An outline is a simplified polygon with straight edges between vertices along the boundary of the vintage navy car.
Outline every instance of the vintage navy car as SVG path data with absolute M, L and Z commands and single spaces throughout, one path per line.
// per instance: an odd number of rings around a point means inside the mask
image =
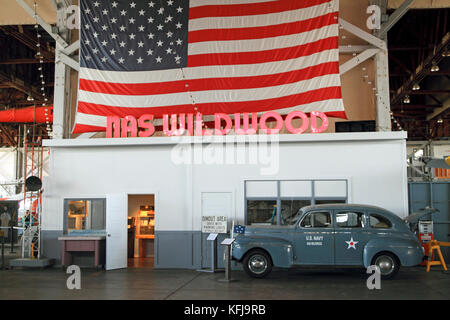
M 377 265 L 380 269 L 382 278 L 387 279 L 392 278 L 398 271 L 401 266 L 415 266 L 421 263 L 424 257 L 424 251 L 417 238 L 410 230 L 406 222 L 394 214 L 384 209 L 366 205 L 340 204 L 325 204 L 305 207 L 299 210 L 294 217 L 284 220 L 285 225 L 247 226 L 244 234 L 237 235 L 233 246 L 232 255 L 233 259 L 243 263 L 244 270 L 252 277 L 262 278 L 268 275 L 274 267 L 288 268 L 299 266 L 367 267 L 371 265 Z

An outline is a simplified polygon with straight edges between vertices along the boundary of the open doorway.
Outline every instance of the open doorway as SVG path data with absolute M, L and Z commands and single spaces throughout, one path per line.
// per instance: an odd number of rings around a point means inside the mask
M 128 195 L 128 268 L 154 268 L 154 249 L 155 219 L 156 213 L 155 206 L 155 198 L 154 194 L 150 194 L 146 195 Z

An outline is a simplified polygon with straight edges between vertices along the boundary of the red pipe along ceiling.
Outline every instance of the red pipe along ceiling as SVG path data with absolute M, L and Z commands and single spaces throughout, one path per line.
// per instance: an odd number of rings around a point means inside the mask
M 37 107 L 32 106 L 18 109 L 12 109 L 8 110 L 0 111 L 0 123 L 46 123 L 48 118 L 48 120 L 51 124 L 53 121 L 53 106 Z

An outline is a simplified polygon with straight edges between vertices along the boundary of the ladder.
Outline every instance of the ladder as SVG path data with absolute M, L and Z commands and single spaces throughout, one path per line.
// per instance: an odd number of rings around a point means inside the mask
M 26 211 L 23 220 L 23 225 L 24 229 L 22 237 L 22 258 L 40 259 L 41 255 L 41 223 L 42 201 L 42 196 L 41 191 L 32 191 L 27 189 L 26 179 L 31 176 L 38 177 L 42 182 L 43 166 L 43 157 L 42 138 L 33 136 L 32 141 L 28 141 L 26 135 L 24 135 L 24 176 L 23 192 L 24 198 L 24 208 L 27 208 L 28 204 L 30 209 Z

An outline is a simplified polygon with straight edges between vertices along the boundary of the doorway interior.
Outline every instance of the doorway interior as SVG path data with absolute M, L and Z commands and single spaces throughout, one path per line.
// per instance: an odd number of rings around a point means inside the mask
M 154 252 L 155 224 L 156 211 L 155 204 L 155 198 L 154 194 L 140 195 L 128 195 L 128 268 L 154 268 Z

